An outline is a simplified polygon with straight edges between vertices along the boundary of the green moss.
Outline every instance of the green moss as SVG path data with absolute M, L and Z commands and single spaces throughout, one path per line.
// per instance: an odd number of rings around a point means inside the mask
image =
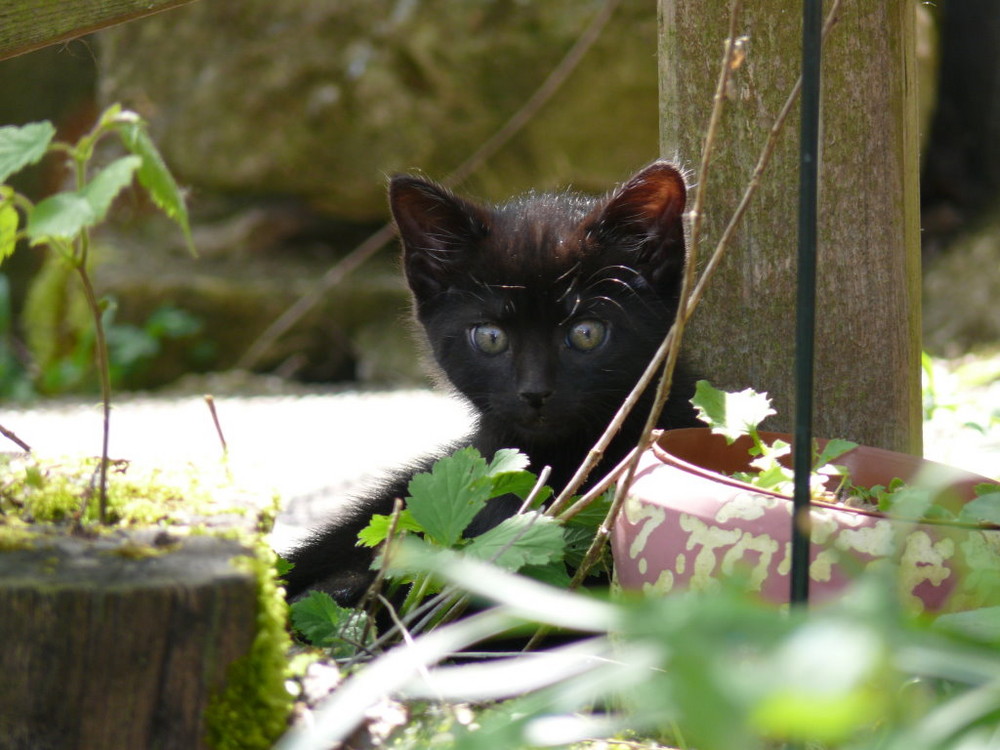
M 250 573 L 258 586 L 255 636 L 247 654 L 230 664 L 225 685 L 211 700 L 205 712 L 206 735 L 211 745 L 219 750 L 269 748 L 285 730 L 293 701 L 285 686 L 289 674 L 288 657 L 291 642 L 286 629 L 287 609 L 274 567 L 275 555 L 261 537 L 272 525 L 278 506 L 278 498 L 262 509 L 252 503 L 240 504 L 240 498 L 229 489 L 205 485 L 203 475 L 152 473 L 121 463 L 114 463 L 109 473 L 109 519 L 112 525 L 97 524 L 97 504 L 92 487 L 97 460 L 40 461 L 30 455 L 0 459 L 0 551 L 27 548 L 56 534 L 74 532 L 84 504 L 83 520 L 88 535 L 100 535 L 131 527 L 169 527 L 180 536 L 203 534 L 236 540 L 253 551 L 252 556 L 239 556 L 232 561 L 242 571 Z M 106 553 L 133 559 L 141 559 L 169 552 L 173 547 L 134 541 L 128 539 Z M 56 571 L 58 557 L 43 565 Z M 230 515 L 247 517 L 229 524 Z
M 270 748 L 287 727 L 287 720 L 294 701 L 285 686 L 290 673 L 287 655 L 292 644 L 286 628 L 287 608 L 283 594 L 278 586 L 274 564 L 275 556 L 268 546 L 258 540 L 255 544 L 256 557 L 238 557 L 233 561 L 239 568 L 253 574 L 258 585 L 257 629 L 255 639 L 248 654 L 234 662 L 229 668 L 225 687 L 211 701 L 205 715 L 207 742 L 217 750 L 264 750 Z
M 0 519 L 0 552 L 33 548 L 34 536 L 27 527 L 16 519 L 5 519 Z
M 153 557 L 157 557 L 177 549 L 177 544 L 171 545 L 158 546 L 128 541 L 108 553 L 131 560 L 144 559 Z
M 97 524 L 99 510 L 93 487 L 98 459 L 40 460 L 32 456 L 15 456 L 2 463 L 5 480 L 0 492 L 0 514 L 30 523 L 57 523 L 77 521 L 83 508 L 83 523 Z M 215 502 L 209 489 L 205 488 L 194 474 L 166 477 L 159 471 L 146 472 L 135 470 L 126 462 L 112 462 L 109 468 L 108 497 L 108 521 L 119 528 L 160 524 L 188 523 L 193 516 L 210 516 L 224 513 L 241 514 L 248 512 L 246 508 L 234 507 L 233 503 L 223 506 Z

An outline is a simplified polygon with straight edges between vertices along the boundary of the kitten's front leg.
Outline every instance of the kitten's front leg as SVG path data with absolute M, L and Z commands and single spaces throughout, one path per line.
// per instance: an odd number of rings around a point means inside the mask
M 311 589 L 327 592 L 342 606 L 355 606 L 373 579 L 374 572 L 371 568 L 375 550 L 357 546 L 357 535 L 368 523 L 374 510 L 363 517 L 338 518 L 331 524 L 316 532 L 302 544 L 287 555 L 287 559 L 294 567 L 284 576 L 287 599 L 292 600 Z

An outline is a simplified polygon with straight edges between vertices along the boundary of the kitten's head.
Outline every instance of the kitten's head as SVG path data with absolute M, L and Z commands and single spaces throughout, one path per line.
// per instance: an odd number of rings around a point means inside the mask
M 479 205 L 458 197 L 434 183 L 411 176 L 395 177 L 390 184 L 390 203 L 403 245 L 404 270 L 414 297 L 417 318 L 424 327 L 436 361 L 450 381 L 495 429 L 502 427 L 515 445 L 585 439 L 600 431 L 634 385 L 671 324 L 675 313 L 685 258 L 682 216 L 686 200 L 683 176 L 670 164 L 656 161 L 604 198 L 593 199 L 571 194 L 529 194 L 498 206 Z

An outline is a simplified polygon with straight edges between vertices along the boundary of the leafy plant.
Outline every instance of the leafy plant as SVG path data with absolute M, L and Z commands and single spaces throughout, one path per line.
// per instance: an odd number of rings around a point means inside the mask
M 0 263 L 12 254 L 19 240 L 26 239 L 32 247 L 48 247 L 76 273 L 80 281 L 94 329 L 94 353 L 101 385 L 103 412 L 102 456 L 99 469 L 100 519 L 106 521 L 108 452 L 111 388 L 111 369 L 107 337 L 103 317 L 104 304 L 97 298 L 89 270 L 92 228 L 104 221 L 116 197 L 137 179 L 156 205 L 181 228 L 190 251 L 194 250 L 183 196 L 147 132 L 145 123 L 136 113 L 124 110 L 117 103 L 104 111 L 92 129 L 74 145 L 55 141 L 55 128 L 48 121 L 0 128 L 0 182 L 50 153 L 63 153 L 72 169 L 75 188 L 52 195 L 35 204 L 6 184 L 0 184 Z M 91 167 L 98 143 L 108 136 L 116 136 L 129 153 L 98 169 Z
M 737 393 L 725 392 L 715 388 L 707 381 L 701 380 L 696 383 L 696 392 L 691 401 L 701 418 L 711 429 L 713 433 L 723 435 L 730 445 L 742 436 L 750 437 L 752 444 L 748 451 L 753 460 L 749 463 L 755 471 L 736 473 L 734 477 L 757 487 L 782 494 L 791 494 L 794 486 L 794 472 L 782 463 L 782 459 L 790 455 L 791 445 L 779 438 L 767 444 L 760 436 L 759 426 L 767 417 L 776 413 L 771 407 L 771 402 L 766 393 L 759 393 L 749 388 Z M 847 479 L 846 471 L 832 461 L 858 446 L 853 442 L 836 439 L 828 442 L 820 452 L 814 443 L 810 488 L 815 498 L 831 499 L 827 481 L 829 477 L 840 477 L 840 484 L 832 491 L 835 495 L 843 486 Z
M 416 474 L 409 483 L 405 506 L 392 515 L 375 515 L 359 536 L 359 545 L 384 548 L 376 562 L 393 591 L 407 588 L 397 613 L 404 622 L 426 616 L 424 624 L 409 624 L 410 632 L 417 632 L 453 618 L 463 610 L 463 597 L 454 591 L 444 591 L 440 578 L 419 569 L 409 569 L 394 556 L 404 536 L 411 556 L 419 549 L 459 554 L 462 560 L 484 561 L 564 588 L 570 585 L 569 569 L 579 568 L 599 522 L 603 521 L 611 501 L 607 496 L 563 523 L 537 509 L 553 492 L 539 483 L 538 477 L 526 470 L 528 457 L 512 449 L 499 450 L 489 462 L 470 446 L 437 461 L 429 472 Z M 336 656 L 352 656 L 372 644 L 367 632 L 371 621 L 359 619 L 357 610 L 339 607 L 326 593 L 315 592 L 291 605 L 293 626 L 312 643 L 331 648 Z M 469 525 L 490 499 L 511 493 L 522 500 L 521 512 L 508 518 L 486 532 L 470 538 L 463 535 Z M 422 607 L 429 596 L 438 594 L 429 618 Z
M 836 439 L 827 442 L 821 451 L 814 442 L 810 487 L 814 499 L 867 507 L 902 518 L 946 520 L 972 524 L 1000 524 L 1000 484 L 984 483 L 976 487 L 977 499 L 965 504 L 957 513 L 942 504 L 946 492 L 939 482 L 927 481 L 911 485 L 896 477 L 887 485 L 864 487 L 851 482 L 846 468 L 832 463 L 839 457 L 858 446 L 853 442 Z M 701 417 L 716 434 L 723 435 L 730 445 L 742 436 L 749 437 L 752 472 L 737 472 L 733 477 L 757 487 L 782 494 L 792 494 L 795 473 L 781 461 L 790 454 L 791 447 L 787 442 L 777 439 L 769 443 L 762 439 L 759 432 L 760 423 L 774 412 L 767 394 L 747 389 L 737 393 L 722 392 L 703 380 L 697 383 L 695 396 L 691 399 Z M 829 477 L 838 477 L 835 487 L 829 487 Z
M 1000 731 L 1000 608 L 942 616 L 936 623 L 909 615 L 898 602 L 891 569 L 869 569 L 841 599 L 822 608 L 782 611 L 746 593 L 738 582 L 723 580 L 712 594 L 681 593 L 661 598 L 624 598 L 610 602 L 554 588 L 473 559 L 458 565 L 454 553 L 411 544 L 401 546 L 398 561 L 406 570 L 419 570 L 495 602 L 497 606 L 391 649 L 346 679 L 311 719 L 281 739 L 278 750 L 308 750 L 326 747 L 353 734 L 367 709 L 392 696 L 408 702 L 408 724 L 384 744 L 398 749 L 433 747 L 485 750 L 538 747 L 613 748 L 616 742 L 580 742 L 626 736 L 625 748 L 695 747 L 704 750 L 776 747 L 785 742 L 843 750 L 936 750 L 993 747 Z M 435 665 L 450 653 L 497 634 L 526 619 L 578 630 L 583 639 L 570 645 L 486 664 Z

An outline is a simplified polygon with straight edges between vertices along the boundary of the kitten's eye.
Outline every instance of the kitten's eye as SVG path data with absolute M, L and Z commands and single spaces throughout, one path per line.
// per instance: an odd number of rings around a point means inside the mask
M 508 347 L 508 338 L 506 332 L 498 326 L 491 324 L 481 324 L 475 326 L 470 329 L 470 336 L 472 343 L 475 348 L 488 355 L 496 355 L 505 351 Z
M 567 342 L 571 347 L 580 351 L 590 351 L 596 348 L 607 338 L 607 326 L 600 320 L 582 320 L 573 324 L 567 335 Z

